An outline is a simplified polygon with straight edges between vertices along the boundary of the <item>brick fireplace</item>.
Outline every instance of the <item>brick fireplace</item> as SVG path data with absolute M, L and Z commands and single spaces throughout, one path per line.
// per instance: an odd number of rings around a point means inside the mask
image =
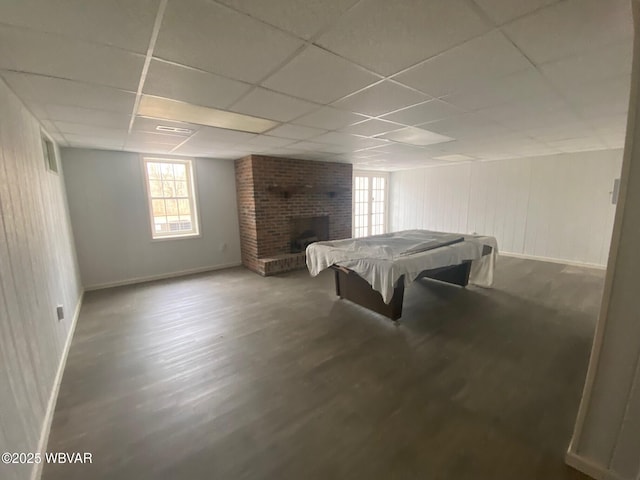
M 352 232 L 352 164 L 324 162 L 251 155 L 235 162 L 242 258 L 243 264 L 251 270 L 265 276 L 305 267 L 304 246 L 310 241 L 349 238 Z

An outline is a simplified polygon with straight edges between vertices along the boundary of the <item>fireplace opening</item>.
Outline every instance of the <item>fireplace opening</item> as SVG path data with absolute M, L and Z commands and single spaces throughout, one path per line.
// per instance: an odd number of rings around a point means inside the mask
M 329 216 L 318 216 L 316 217 L 300 217 L 291 219 L 291 253 L 297 253 L 304 252 L 309 244 L 319 241 L 325 241 L 329 239 Z

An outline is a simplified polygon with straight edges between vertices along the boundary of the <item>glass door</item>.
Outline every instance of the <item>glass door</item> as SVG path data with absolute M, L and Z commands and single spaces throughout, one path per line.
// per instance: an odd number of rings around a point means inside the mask
M 388 175 L 384 173 L 354 172 L 353 195 L 353 237 L 361 237 L 386 233 L 386 207 Z

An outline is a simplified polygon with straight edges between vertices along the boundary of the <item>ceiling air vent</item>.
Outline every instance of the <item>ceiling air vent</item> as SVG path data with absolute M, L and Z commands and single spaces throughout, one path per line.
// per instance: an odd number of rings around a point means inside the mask
M 182 135 L 191 135 L 193 132 L 193 130 L 185 128 L 176 127 L 170 126 L 158 125 L 157 127 L 156 125 L 156 130 L 161 132 L 177 134 Z

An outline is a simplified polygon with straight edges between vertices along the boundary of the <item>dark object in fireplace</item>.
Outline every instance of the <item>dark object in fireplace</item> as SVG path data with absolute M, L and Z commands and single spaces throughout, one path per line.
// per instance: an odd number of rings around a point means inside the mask
M 291 253 L 300 253 L 305 252 L 307 246 L 312 243 L 319 241 L 325 241 L 329 239 L 329 217 L 325 215 L 326 216 L 306 217 L 291 218 L 291 222 L 290 247 Z
M 315 242 L 319 241 L 319 239 L 312 230 L 308 230 L 303 232 L 300 236 L 292 241 L 291 248 L 292 253 L 297 253 L 306 251 L 307 246 Z

